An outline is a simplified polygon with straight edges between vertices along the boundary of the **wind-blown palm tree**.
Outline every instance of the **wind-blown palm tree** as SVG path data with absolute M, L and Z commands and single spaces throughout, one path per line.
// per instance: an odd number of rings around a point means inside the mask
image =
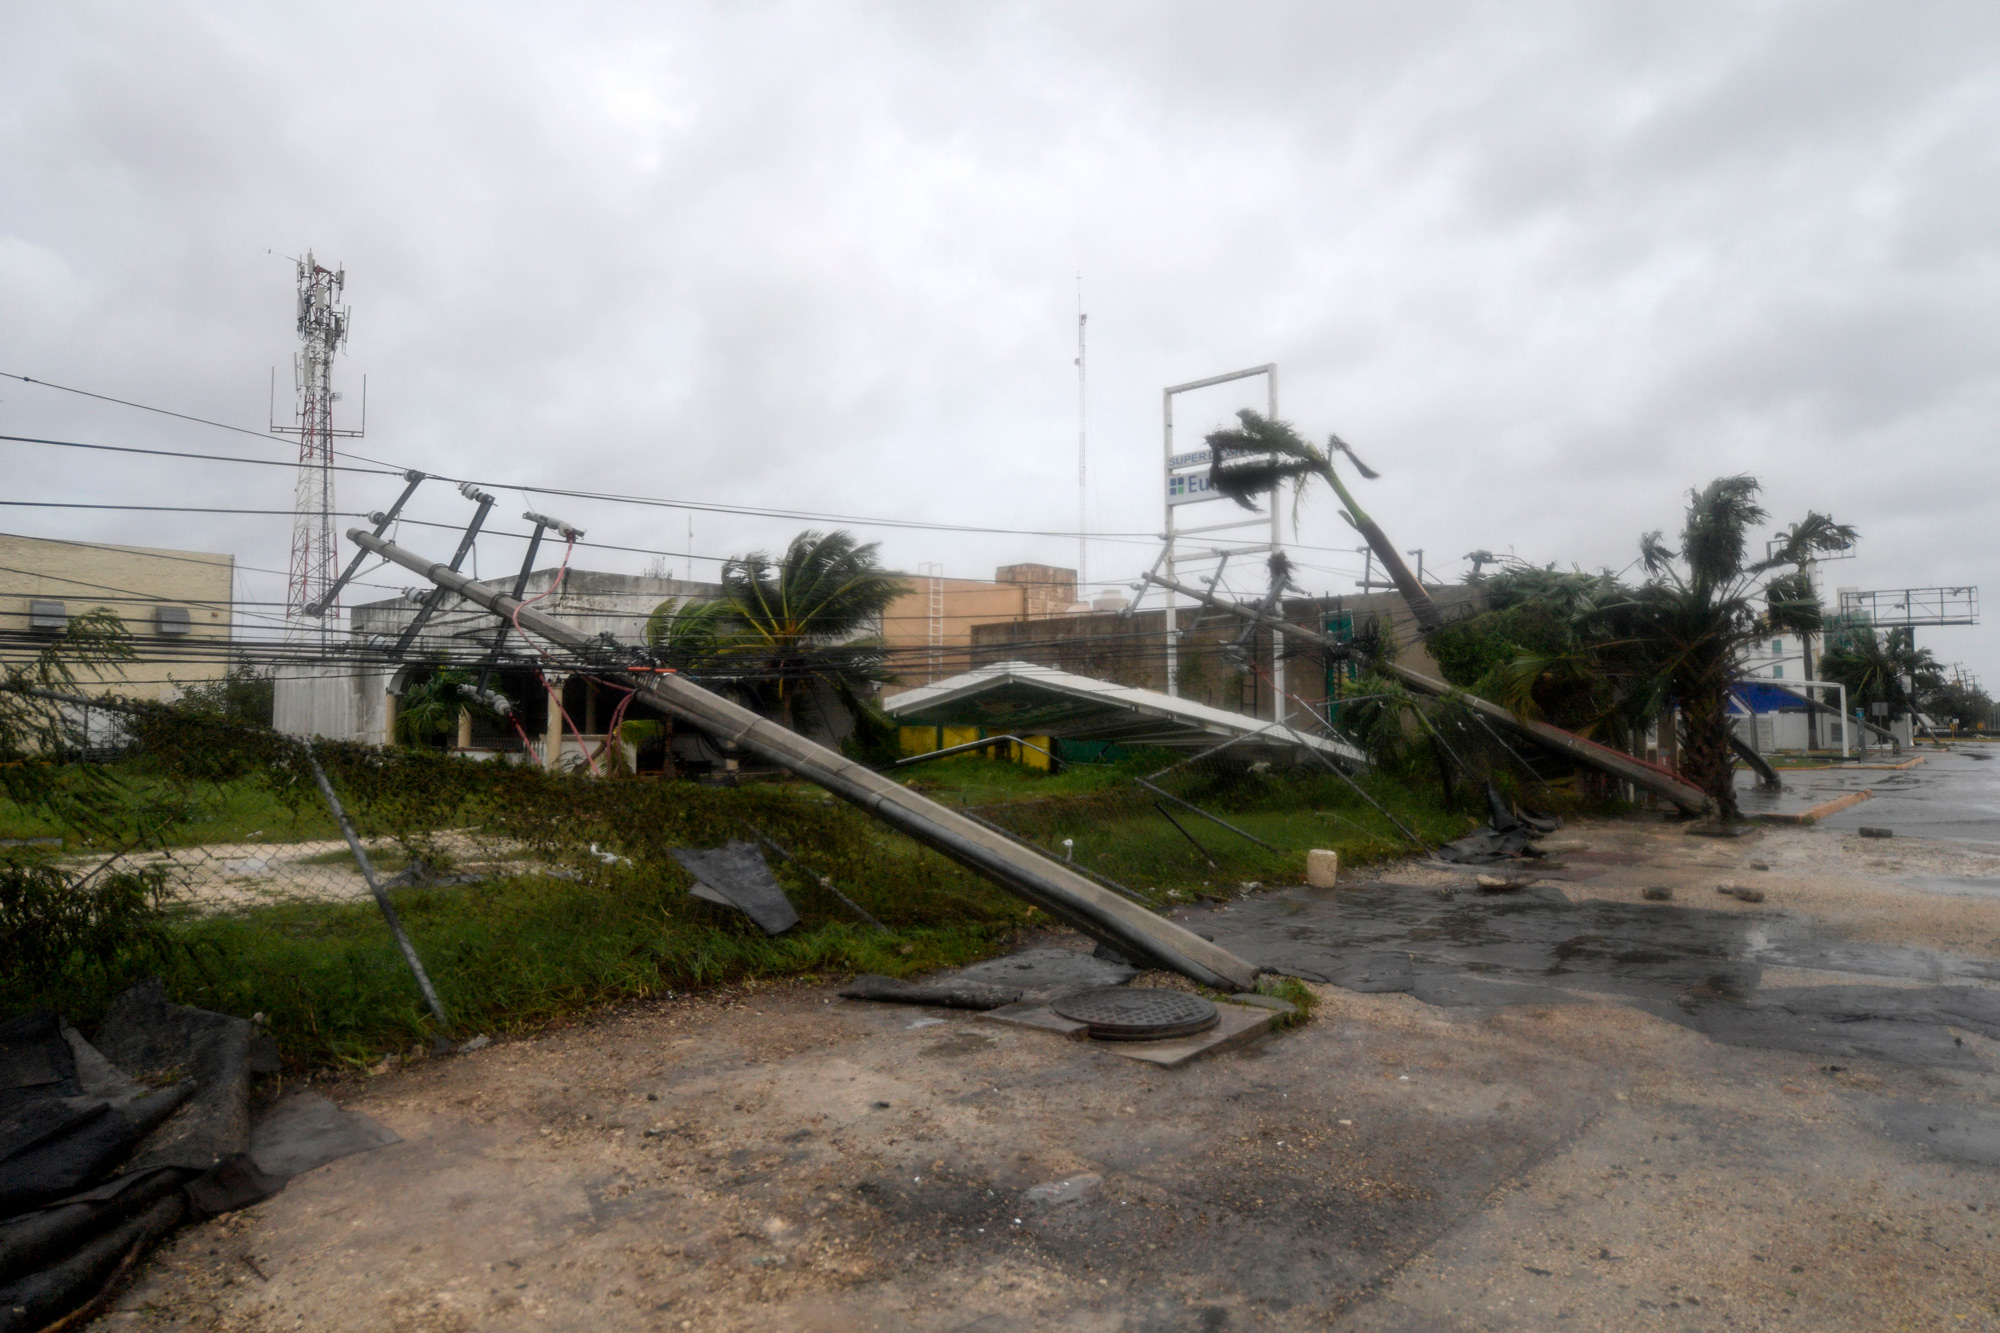
M 1859 707 L 1877 703 L 1886 703 L 1895 714 L 1913 711 L 1926 696 L 1945 685 L 1943 672 L 1930 649 L 1916 648 L 1912 629 L 1895 627 L 1879 635 L 1871 628 L 1863 627 L 1844 634 L 1821 655 L 1817 669 L 1821 678 L 1846 685 L 1850 705 Z
M 1855 530 L 1814 512 L 1792 528 L 1771 558 L 1746 564 L 1748 531 L 1768 517 L 1756 500 L 1761 484 L 1750 476 L 1721 477 L 1690 496 L 1679 552 L 1666 548 L 1658 531 L 1644 535 L 1639 546 L 1649 581 L 1637 591 L 1630 608 L 1631 647 L 1642 668 L 1631 692 L 1642 709 L 1671 698 L 1680 709 L 1679 766 L 1683 776 L 1709 794 L 1724 821 L 1740 817 L 1734 793 L 1727 694 L 1740 677 L 1748 644 L 1774 631 L 1812 632 L 1821 626 L 1819 602 L 1808 572 L 1800 567 L 1814 555 L 1844 549 L 1855 540 Z
M 886 644 L 867 632 L 907 586 L 897 575 L 880 567 L 875 543 L 859 544 L 850 533 L 806 531 L 795 537 L 780 558 L 759 551 L 725 561 L 721 576 L 723 599 L 661 605 L 649 624 L 648 637 L 665 662 L 687 672 L 722 674 L 788 726 L 797 729 L 802 699 L 810 701 L 815 685 L 828 689 L 855 710 L 866 710 L 860 694 L 869 686 L 895 679 L 886 667 Z
M 1326 481 L 1340 500 L 1349 523 L 1361 533 L 1408 604 L 1422 632 L 1428 634 L 1443 626 L 1443 615 L 1389 538 L 1362 508 L 1334 470 L 1332 454 L 1343 453 L 1365 479 L 1378 477 L 1338 435 L 1329 435 L 1325 451 L 1304 439 L 1290 424 L 1246 409 L 1238 411 L 1239 428 L 1214 431 L 1204 439 L 1211 451 L 1210 480 L 1215 489 L 1247 508 L 1254 508 L 1256 500 L 1288 479 L 1295 484 L 1295 507 L 1307 478 L 1316 476 Z

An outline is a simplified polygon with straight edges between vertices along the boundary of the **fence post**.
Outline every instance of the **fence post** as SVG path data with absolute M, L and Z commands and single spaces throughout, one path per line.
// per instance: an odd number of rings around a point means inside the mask
M 322 795 L 337 820 L 343 835 L 386 921 L 396 943 L 442 1033 L 449 1028 L 449 1020 L 434 987 L 401 922 L 332 786 L 308 745 L 305 756 Z

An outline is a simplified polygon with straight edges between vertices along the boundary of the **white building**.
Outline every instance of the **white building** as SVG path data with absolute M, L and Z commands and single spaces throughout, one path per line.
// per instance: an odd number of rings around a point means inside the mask
M 415 587 L 399 597 L 352 607 L 348 643 L 330 662 L 279 669 L 276 679 L 274 725 L 285 733 L 375 744 L 395 743 L 398 702 L 405 689 L 431 676 L 439 666 L 476 667 L 485 657 L 502 623 L 491 612 L 447 594 L 400 662 L 383 657 L 410 625 L 429 589 Z M 510 632 L 493 683 L 515 703 L 518 727 L 462 717 L 456 748 L 481 754 L 523 753 L 523 732 L 550 758 L 565 762 L 603 744 L 614 704 L 610 695 L 585 678 L 555 668 L 517 634 Z M 535 602 L 536 609 L 627 645 L 644 644 L 647 619 L 664 603 L 719 597 L 720 585 L 668 578 L 570 569 L 557 593 Z M 554 568 L 531 573 L 524 596 L 546 593 L 556 579 Z M 511 592 L 514 575 L 481 582 L 482 587 Z M 676 750 L 700 744 L 692 736 L 674 742 Z

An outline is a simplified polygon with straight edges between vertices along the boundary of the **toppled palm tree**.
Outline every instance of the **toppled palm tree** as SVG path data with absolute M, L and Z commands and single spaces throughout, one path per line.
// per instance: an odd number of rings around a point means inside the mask
M 1649 577 L 1632 602 L 1631 632 L 1648 672 L 1641 692 L 1671 698 L 1680 709 L 1679 767 L 1684 777 L 1710 795 L 1724 821 L 1740 818 L 1734 792 L 1728 693 L 1740 678 L 1748 645 L 1774 631 L 1813 632 L 1821 626 L 1820 602 L 1804 563 L 1815 556 L 1847 548 L 1855 539 L 1855 529 L 1814 512 L 1792 527 L 1770 559 L 1746 564 L 1748 531 L 1768 516 L 1755 500 L 1761 488 L 1755 477 L 1737 476 L 1718 479 L 1690 495 L 1679 552 L 1666 548 L 1658 531 L 1641 537 L 1641 557 Z
M 1255 509 L 1257 500 L 1289 480 L 1295 486 L 1295 506 L 1308 479 L 1316 476 L 1327 482 L 1341 502 L 1346 520 L 1363 536 L 1409 606 L 1423 634 L 1442 628 L 1443 615 L 1391 542 L 1344 485 L 1333 465 L 1333 454 L 1344 454 L 1365 479 L 1378 477 L 1338 435 L 1329 435 L 1325 451 L 1305 439 L 1288 423 L 1245 409 L 1238 411 L 1240 427 L 1212 432 L 1205 438 L 1212 455 L 1210 478 L 1215 489 L 1247 508 Z
M 907 586 L 898 576 L 880 567 L 875 543 L 859 544 L 850 533 L 806 531 L 795 537 L 780 558 L 759 551 L 725 561 L 721 575 L 723 599 L 661 605 L 649 622 L 648 637 L 665 662 L 687 672 L 723 674 L 767 712 L 796 730 L 803 699 L 810 703 L 815 687 L 824 687 L 861 715 L 869 708 L 862 695 L 870 686 L 891 681 L 885 643 L 869 631 Z

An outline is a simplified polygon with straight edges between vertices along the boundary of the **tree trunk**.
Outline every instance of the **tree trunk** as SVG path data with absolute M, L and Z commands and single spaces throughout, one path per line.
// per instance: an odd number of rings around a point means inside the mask
M 1680 708 L 1681 720 L 1678 760 L 1679 771 L 1690 782 L 1704 790 L 1715 802 L 1718 818 L 1726 823 L 1741 819 L 1733 784 L 1734 758 L 1730 743 L 1730 721 L 1722 691 L 1705 691 L 1698 695 L 1683 697 Z
M 1421 633 L 1426 635 L 1442 627 L 1444 622 L 1442 613 L 1384 532 L 1364 513 L 1353 524 L 1374 551 L 1413 614 Z

